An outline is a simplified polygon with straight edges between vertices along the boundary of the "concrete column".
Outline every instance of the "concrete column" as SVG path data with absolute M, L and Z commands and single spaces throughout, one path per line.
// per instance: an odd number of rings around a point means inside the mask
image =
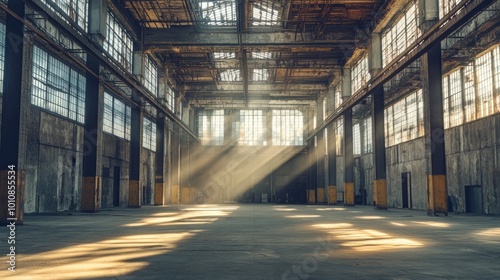
M 316 186 L 317 198 L 317 203 L 325 203 L 325 173 L 326 169 L 325 160 L 325 142 L 324 131 L 317 134 L 317 146 L 315 150 L 317 171 L 317 182 Z M 323 99 L 319 99 L 317 102 L 317 110 L 316 108 L 317 122 L 318 124 L 322 122 L 324 114 L 323 109 Z
M 88 27 L 88 32 L 93 38 L 102 43 L 105 39 L 106 33 L 107 1 L 105 0 L 90 0 L 88 9 L 89 13 Z
M 167 127 L 166 128 L 166 138 L 167 136 L 166 142 L 167 146 L 165 151 L 166 155 L 166 165 L 164 168 L 164 172 L 165 176 L 164 179 L 166 183 L 164 186 L 166 187 L 165 194 L 165 204 L 171 204 L 172 202 L 172 174 L 173 170 L 172 165 L 172 139 L 173 135 L 172 130 L 172 126 L 171 121 L 167 119 L 166 122 Z
M 183 111 L 182 109 L 183 116 L 182 114 L 182 119 L 186 125 L 187 124 L 189 127 L 190 119 L 190 113 L 191 109 L 189 105 L 185 102 L 181 102 L 181 106 L 183 106 Z
M 328 143 L 327 142 L 328 152 L 328 204 L 336 204 L 337 202 L 337 162 L 336 145 L 336 141 L 335 124 L 334 122 L 328 126 L 328 135 L 327 139 Z
M 437 44 L 421 57 L 422 79 L 423 90 L 424 112 L 425 145 L 427 182 L 427 213 L 430 215 L 436 215 L 441 213 L 447 215 L 448 208 L 447 201 L 446 168 L 444 126 L 442 84 L 442 69 L 441 48 L 440 44 Z M 438 21 L 438 9 L 439 5 L 437 0 L 425 0 L 419 1 L 420 27 L 423 33 Z
M 128 207 L 132 207 L 137 208 L 141 206 L 141 188 L 140 184 L 141 166 L 142 135 L 143 131 L 143 113 L 141 108 L 133 106 L 131 114 L 131 128 L 130 151 L 129 176 L 129 200 Z
M 439 44 L 430 50 L 422 57 L 421 64 L 423 76 L 423 89 L 424 109 L 425 149 L 427 165 L 426 171 L 427 175 L 427 211 L 429 215 L 435 215 L 439 213 L 447 214 L 448 209 L 447 204 L 446 167 L 445 148 L 444 125 L 443 109 L 442 86 L 441 49 Z
M 84 145 L 85 151 L 83 157 L 82 199 L 81 208 L 81 212 L 95 212 L 99 211 L 102 188 L 102 148 L 103 134 L 102 130 L 103 108 L 103 90 L 100 86 L 99 79 L 89 72 L 86 73 L 86 87 L 84 137 L 85 140 Z M 99 73 L 100 65 L 96 58 L 88 54 L 86 65 L 93 73 Z
M 439 19 L 439 0 L 420 0 L 418 1 L 419 17 L 419 21 L 421 30 L 424 32 L 434 25 Z
M 227 145 L 231 145 L 233 144 L 235 140 L 233 139 L 232 138 L 232 129 L 234 117 L 234 111 L 232 110 L 225 110 L 224 117 L 224 144 Z
M 171 179 L 172 184 L 171 191 L 171 200 L 172 204 L 179 204 L 180 200 L 179 201 L 180 195 L 180 140 L 179 129 L 177 125 L 174 125 L 171 136 L 171 162 L 172 166 Z
M 382 68 L 382 53 L 381 34 L 379 33 L 372 33 L 370 43 L 368 47 L 368 66 L 370 74 L 373 78 Z
M 373 186 L 374 190 L 373 195 L 373 201 L 375 209 L 387 209 L 387 192 L 386 169 L 385 139 L 384 122 L 384 90 L 382 86 L 376 89 L 372 97 L 372 116 L 373 122 L 372 133 L 372 137 L 374 145 L 374 177 Z
M 354 189 L 353 166 L 353 160 L 354 162 L 353 153 L 353 139 L 352 116 L 352 109 L 349 109 L 344 112 L 343 118 L 344 116 L 344 206 L 354 206 Z
M 165 116 L 163 113 L 158 113 L 157 119 L 156 146 L 156 161 L 155 180 L 154 205 L 165 205 L 165 197 L 166 183 L 165 176 L 166 158 L 167 134 Z
M 323 113 L 327 116 L 327 117 L 331 115 L 335 109 L 335 96 L 336 86 L 333 86 L 328 89 L 326 96 L 327 101 L 326 112 Z
M 183 134 L 181 138 L 180 145 L 180 179 L 179 184 L 180 188 L 180 203 L 194 203 L 194 186 L 192 186 L 191 175 L 191 151 L 192 145 L 191 140 L 187 134 Z
M 23 59 L 25 50 L 24 45 L 24 24 L 7 13 L 6 18 L 6 31 L 7 37 L 5 43 L 5 63 L 2 114 L 0 156 L 0 225 L 8 225 L 12 223 L 19 225 L 23 224 L 24 216 L 24 194 L 26 182 L 25 164 L 23 161 L 23 156 L 26 151 L 26 140 L 21 128 L 24 118 L 25 107 L 29 105 L 29 97 L 26 93 L 23 80 L 28 75 L 23 75 L 23 65 L 26 65 Z M 9 9 L 15 13 L 19 17 L 24 18 L 25 12 L 25 6 L 24 1 L 9 0 L 7 5 Z
M 343 68 L 342 83 L 342 97 L 344 98 L 348 98 L 352 95 L 351 78 L 351 68 L 349 67 L 345 67 Z
M 273 116 L 272 111 L 273 110 L 269 109 L 265 112 L 266 114 L 266 129 L 267 145 L 269 146 L 273 145 L 272 128 L 272 124 Z
M 314 138 L 312 138 L 307 142 L 308 150 L 308 178 L 307 195 L 307 199 L 309 204 L 315 204 L 317 200 L 316 199 L 317 176 L 317 162 L 315 153 Z

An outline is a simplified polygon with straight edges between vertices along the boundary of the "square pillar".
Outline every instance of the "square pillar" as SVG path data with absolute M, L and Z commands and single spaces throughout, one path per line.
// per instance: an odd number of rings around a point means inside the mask
M 142 157 L 141 159 L 142 141 L 143 119 L 143 113 L 141 108 L 133 106 L 131 114 L 131 128 L 129 173 L 129 192 L 128 207 L 135 208 L 141 207 L 141 188 L 140 183 L 141 169 Z M 135 97 L 139 99 L 139 97 Z
M 167 134 L 165 116 L 163 113 L 158 113 L 157 120 L 156 146 L 156 157 L 155 184 L 154 201 L 154 205 L 160 206 L 165 204 L 165 197 L 166 183 L 165 176 L 166 158 Z
M 427 214 L 432 215 L 443 214 L 447 215 L 448 208 L 447 203 L 446 168 L 444 125 L 442 89 L 442 76 L 441 49 L 439 44 L 429 50 L 421 59 L 422 70 L 424 109 L 425 149 L 427 168 L 426 167 L 427 179 Z
M 171 172 L 171 204 L 180 204 L 180 152 L 181 154 L 180 147 L 180 139 L 179 130 L 178 126 L 174 124 L 173 129 L 171 133 L 171 139 L 170 137 L 171 143 L 170 147 L 171 149 L 171 167 L 172 165 Z
M 6 28 L 7 40 L 5 40 L 5 66 L 3 86 L 2 115 L 2 121 L 0 147 L 0 225 L 7 225 L 13 222 L 17 225 L 22 225 L 24 218 L 24 194 L 26 182 L 25 164 L 23 161 L 23 155 L 26 151 L 26 144 L 25 133 L 22 132 L 22 125 L 25 118 L 24 113 L 30 102 L 29 92 L 26 87 L 29 83 L 23 79 L 32 75 L 22 75 L 26 72 L 24 67 L 24 57 L 29 58 L 28 52 L 30 48 L 25 48 L 24 26 L 23 22 L 19 21 L 10 14 L 6 14 Z M 9 0 L 7 4 L 9 9 L 23 19 L 25 15 L 25 1 Z
M 87 55 L 87 67 L 91 72 L 87 71 L 86 76 L 85 118 L 84 131 L 84 143 L 83 166 L 81 212 L 97 212 L 100 210 L 102 186 L 102 149 L 103 133 L 102 129 L 104 93 L 98 78 L 93 75 L 100 73 L 100 65 L 97 59 L 91 55 Z
M 353 150 L 353 138 L 352 115 L 352 109 L 349 109 L 344 112 L 343 118 L 344 116 L 344 206 L 354 206 L 355 202 L 354 197 L 354 189 L 353 166 L 354 161 Z
M 384 123 L 384 90 L 382 86 L 376 89 L 372 97 L 372 116 L 373 122 L 372 135 L 374 146 L 374 182 L 373 180 L 374 194 L 373 201 L 375 209 L 387 209 L 387 193 L 386 170 L 385 138 Z

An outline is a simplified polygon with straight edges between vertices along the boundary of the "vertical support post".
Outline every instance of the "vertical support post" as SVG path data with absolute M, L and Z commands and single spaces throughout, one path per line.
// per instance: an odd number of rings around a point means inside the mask
M 427 166 L 426 170 L 427 176 L 427 211 L 428 215 L 436 215 L 441 213 L 447 215 L 448 208 L 447 203 L 446 168 L 443 105 L 442 80 L 442 69 L 441 48 L 440 44 L 437 44 L 421 57 L 422 77 L 424 108 L 425 150 Z M 434 25 L 438 19 L 439 4 L 437 0 L 421 0 L 419 3 L 420 29 L 424 32 Z
M 336 170 L 337 168 L 336 141 L 335 126 L 334 122 L 328 126 L 327 131 L 327 141 L 326 145 L 327 153 L 327 174 L 328 172 L 327 180 L 329 181 L 326 182 L 328 191 L 327 199 L 327 203 L 333 205 L 337 203 L 337 182 L 336 184 L 337 176 Z M 334 87 L 329 88 L 327 94 L 327 111 L 324 113 L 328 116 L 334 111 L 336 106 L 335 102 L 335 98 L 336 86 L 332 86 Z
M 343 118 L 344 116 L 344 206 L 354 206 L 354 188 L 353 167 L 353 163 L 354 159 L 353 154 L 353 139 L 352 116 L 352 109 L 349 109 L 344 112 Z
M 314 139 L 310 139 L 307 143 L 308 149 L 308 183 L 309 181 L 307 188 L 307 203 L 311 204 L 315 204 L 316 202 L 316 181 L 317 177 L 316 170 L 316 160 L 314 143 Z
M 368 47 L 368 65 L 370 74 L 373 78 L 382 68 L 382 53 L 381 34 L 379 33 L 372 33 L 370 43 Z
M 165 192 L 166 194 L 165 199 L 165 203 L 167 204 L 171 204 L 172 202 L 172 176 L 173 172 L 172 161 L 172 137 L 173 137 L 171 121 L 167 119 L 166 124 L 167 125 L 166 130 L 166 143 L 167 147 L 165 151 L 166 155 L 166 164 L 164 172 L 165 172 L 165 180 L 166 186 L 165 184 L 166 189 Z
M 141 190 L 140 181 L 141 169 L 142 157 L 141 159 L 142 141 L 143 113 L 141 108 L 133 106 L 131 114 L 131 129 L 130 152 L 129 180 L 129 200 L 128 207 L 138 208 L 141 207 Z
M 440 213 L 447 215 L 448 208 L 447 203 L 446 168 L 443 107 L 442 90 L 441 49 L 439 44 L 429 50 L 422 58 L 422 67 L 424 75 L 423 80 L 424 116 L 426 158 L 427 164 L 427 213 L 430 215 L 436 215 Z
M 156 152 L 155 189 L 154 204 L 160 206 L 165 204 L 165 197 L 166 183 L 165 176 L 166 148 L 167 142 L 165 117 L 163 113 L 158 113 L 157 119 L 156 148 Z
M 102 148 L 103 134 L 102 130 L 103 108 L 103 91 L 100 85 L 98 77 L 95 77 L 94 74 L 100 74 L 100 67 L 99 63 L 95 57 L 88 55 L 86 65 L 91 72 L 87 71 L 86 76 L 86 87 L 84 136 L 85 142 L 84 146 L 85 150 L 83 157 L 82 199 L 81 208 L 81 212 L 97 212 L 100 208 L 100 204 L 102 188 Z
M 171 200 L 172 204 L 179 204 L 180 200 L 180 138 L 178 126 L 174 124 L 173 129 L 171 136 L 171 157 L 172 165 L 171 180 L 172 184 L 171 191 Z
M 24 42 L 24 24 L 13 16 L 7 13 L 6 26 L 5 59 L 5 65 L 4 80 L 2 112 L 1 142 L 0 149 L 0 160 L 1 164 L 0 169 L 0 225 L 7 225 L 11 224 L 22 225 L 24 218 L 24 203 L 25 177 L 26 175 L 24 163 L 21 157 L 25 152 L 26 141 L 21 128 L 24 118 L 24 108 L 28 102 L 23 85 L 23 75 Z M 7 5 L 9 9 L 15 13 L 19 17 L 24 18 L 25 14 L 25 5 L 24 1 L 9 0 Z
M 272 129 L 273 119 L 273 114 L 271 109 L 270 109 L 266 111 L 266 130 L 267 144 L 268 146 L 272 146 L 273 144 Z
M 387 209 L 387 192 L 386 169 L 385 139 L 384 124 L 384 90 L 382 86 L 377 88 L 372 96 L 372 113 L 373 125 L 372 134 L 374 146 L 374 179 L 373 184 L 374 188 L 373 197 L 373 201 L 375 209 Z
M 323 130 L 317 134 L 317 146 L 315 150 L 317 173 L 316 171 L 317 177 L 316 191 L 317 195 L 317 203 L 324 203 L 325 201 L 324 193 L 325 187 L 325 167 L 326 169 L 325 162 L 325 135 Z M 317 102 L 316 111 L 317 121 L 318 123 L 322 121 L 324 116 L 323 103 L 323 99 L 318 99 Z
M 328 190 L 329 195 L 328 204 L 337 204 L 337 159 L 336 142 L 335 123 L 333 122 L 328 128 L 328 136 L 327 140 L 328 142 L 328 173 L 329 173 L 328 180 L 328 186 L 329 192 Z

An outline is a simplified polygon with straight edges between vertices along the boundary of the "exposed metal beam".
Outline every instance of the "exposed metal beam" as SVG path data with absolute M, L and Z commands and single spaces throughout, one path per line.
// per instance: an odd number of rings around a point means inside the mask
M 461 26 L 491 4 L 497 0 L 472 0 L 468 1 L 464 0 L 440 20 L 431 28 L 423 34 L 403 52 L 389 63 L 364 86 L 344 102 L 311 133 L 308 139 L 312 138 L 343 114 L 347 110 L 352 108 L 368 96 L 372 94 L 374 90 L 381 86 L 388 81 L 421 56 L 442 40 L 455 31 Z
M 260 94 L 250 94 L 248 97 L 241 93 L 237 94 L 208 94 L 199 96 L 187 94 L 191 96 L 196 96 L 196 100 L 214 99 L 233 100 L 250 100 L 254 101 L 261 100 L 271 100 L 292 101 L 317 101 L 317 96 L 305 95 L 297 95 L 293 96 L 285 95 L 273 95 L 258 93 Z
M 216 28 L 202 32 L 197 32 L 194 27 L 177 27 L 168 29 L 156 29 L 146 28 L 144 32 L 144 47 L 148 50 L 153 50 L 170 49 L 174 46 L 208 46 L 216 48 L 219 47 L 240 47 L 236 28 Z M 294 40 L 294 32 L 288 31 L 275 31 L 269 28 L 268 32 L 259 33 L 251 32 L 245 32 L 241 33 L 241 43 L 243 47 L 250 46 L 268 47 L 277 46 L 299 46 L 303 47 L 312 46 L 318 46 L 335 48 L 335 46 L 350 47 L 354 47 L 356 42 L 353 31 L 340 34 L 338 33 L 329 33 L 324 35 L 324 39 L 319 40 L 315 40 L 313 35 L 309 33 L 304 33 L 302 40 Z
M 283 84 L 265 84 L 249 84 L 248 89 L 250 91 L 284 91 L 286 87 L 288 91 L 324 91 L 328 89 L 326 84 L 297 84 L 289 83 L 287 87 Z M 212 84 L 187 84 L 182 87 L 186 93 L 195 92 L 203 92 L 226 91 L 236 91 L 243 92 L 243 83 L 221 82 L 216 85 Z

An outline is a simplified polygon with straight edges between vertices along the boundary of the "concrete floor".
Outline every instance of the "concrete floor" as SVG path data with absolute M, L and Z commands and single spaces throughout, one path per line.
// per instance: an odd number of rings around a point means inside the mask
M 0 279 L 52 279 L 253 279 L 492 279 L 500 279 L 500 217 L 484 216 L 453 215 L 446 217 L 428 217 L 424 212 L 392 209 L 378 212 L 370 207 L 293 206 L 248 204 L 244 205 L 217 205 L 146 207 L 138 209 L 117 208 L 93 214 L 80 213 L 45 215 L 29 215 L 25 217 L 25 225 L 16 228 L 16 273 L 7 272 L 6 262 L 2 261 Z M 7 259 L 7 229 L 0 232 L 2 260 Z

